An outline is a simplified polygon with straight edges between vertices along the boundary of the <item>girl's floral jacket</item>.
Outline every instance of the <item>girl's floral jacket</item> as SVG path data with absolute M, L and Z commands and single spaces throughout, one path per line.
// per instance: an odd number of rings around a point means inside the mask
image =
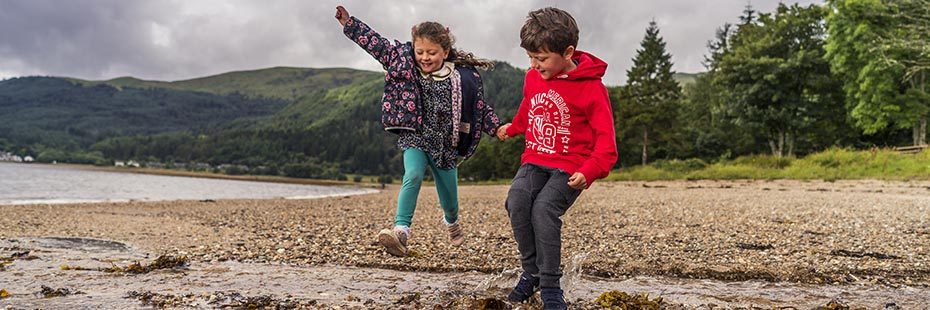
M 413 54 L 413 48 L 410 42 L 402 43 L 396 40 L 391 41 L 383 37 L 357 18 L 351 17 L 344 26 L 344 34 L 380 62 L 386 71 L 384 91 L 382 99 L 382 123 L 386 131 L 396 133 L 403 131 L 417 131 L 423 121 L 420 111 L 418 72 Z M 455 66 L 461 81 L 453 81 L 453 115 L 459 115 L 460 121 L 452 124 L 458 134 L 449 138 L 454 141 L 459 154 L 466 159 L 474 153 L 483 132 L 493 136 L 501 121 L 483 97 L 483 87 L 481 77 L 473 67 Z

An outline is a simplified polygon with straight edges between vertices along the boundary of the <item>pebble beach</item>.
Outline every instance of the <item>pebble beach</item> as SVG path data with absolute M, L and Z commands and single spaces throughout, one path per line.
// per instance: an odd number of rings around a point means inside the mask
M 580 274 L 603 279 L 625 279 L 642 276 L 725 281 L 756 281 L 810 285 L 868 285 L 891 288 L 907 287 L 928 288 L 930 276 L 930 182 L 846 181 L 770 181 L 598 182 L 585 191 L 563 218 L 563 265 L 573 257 L 581 259 Z M 398 191 L 395 185 L 374 194 L 302 200 L 275 199 L 138 202 L 0 206 L 0 241 L 28 237 L 59 236 L 116 240 L 153 255 L 187 256 L 191 265 L 227 262 L 278 264 L 300 267 L 339 266 L 434 274 L 467 272 L 492 275 L 518 268 L 519 260 L 503 204 L 508 189 L 506 185 L 460 186 L 460 208 L 467 241 L 461 248 L 449 245 L 434 187 L 423 187 L 415 216 L 409 257 L 392 257 L 375 244 L 377 231 L 391 226 Z M 23 248 L 1 248 L 0 256 L 7 256 Z M 578 307 L 592 307 L 594 300 L 574 304 Z M 0 277 L 11 277 L 11 270 L 0 271 Z M 377 306 L 376 301 L 362 308 Z

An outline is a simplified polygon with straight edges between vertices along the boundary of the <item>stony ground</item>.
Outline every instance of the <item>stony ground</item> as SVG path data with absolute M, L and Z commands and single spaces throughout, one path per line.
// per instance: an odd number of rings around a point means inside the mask
M 586 255 L 583 273 L 605 277 L 649 275 L 726 280 L 760 280 L 811 283 L 873 283 L 927 287 L 930 276 L 930 182 L 839 181 L 835 182 L 771 181 L 680 181 L 672 182 L 599 182 L 587 190 L 563 218 L 563 262 L 575 255 Z M 460 208 L 467 235 L 466 244 L 458 249 L 449 245 L 433 187 L 423 187 L 414 223 L 410 257 L 393 258 L 374 244 L 377 231 L 391 225 L 397 191 L 391 187 L 379 194 L 311 200 L 262 200 L 143 202 L 60 205 L 0 206 L 0 238 L 39 236 L 80 236 L 124 241 L 155 253 L 184 254 L 196 261 L 284 262 L 301 265 L 329 264 L 420 271 L 470 271 L 497 272 L 518 267 L 517 253 L 503 206 L 508 186 L 461 186 Z

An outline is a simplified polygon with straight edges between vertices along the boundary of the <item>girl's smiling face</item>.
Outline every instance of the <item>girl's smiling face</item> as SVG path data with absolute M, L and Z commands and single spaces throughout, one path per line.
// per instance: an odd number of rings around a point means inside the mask
M 449 50 L 445 50 L 438 44 L 426 38 L 418 37 L 414 39 L 414 49 L 415 59 L 421 71 L 425 73 L 431 73 L 439 70 L 442 66 L 444 60 L 449 55 Z

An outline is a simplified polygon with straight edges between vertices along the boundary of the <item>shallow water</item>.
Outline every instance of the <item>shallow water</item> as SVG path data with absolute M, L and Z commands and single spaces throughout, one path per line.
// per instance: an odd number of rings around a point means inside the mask
M 218 305 L 208 303 L 219 295 L 235 292 L 247 296 L 269 295 L 281 300 L 314 301 L 321 307 L 337 306 L 352 308 L 387 308 L 416 292 L 423 304 L 441 304 L 443 298 L 453 294 L 469 296 L 489 296 L 503 298 L 520 273 L 515 269 L 492 275 L 474 272 L 448 273 L 405 272 L 381 269 L 334 266 L 302 266 L 233 262 L 192 262 L 187 268 L 156 271 L 139 275 L 112 274 L 94 270 L 62 270 L 61 265 L 94 269 L 128 265 L 135 261 L 150 263 L 155 257 L 132 246 L 115 241 L 77 238 L 18 238 L 0 240 L 0 258 L 27 251 L 38 258 L 31 260 L 17 259 L 0 274 L 0 286 L 14 295 L 0 301 L 0 307 L 27 308 L 79 308 L 98 307 L 120 309 L 147 308 L 140 301 L 126 297 L 129 291 L 150 291 L 162 294 L 183 295 L 192 294 L 177 306 L 195 308 L 212 308 Z M 579 275 L 583 267 L 584 254 L 571 255 L 564 284 L 570 301 L 594 301 L 602 292 L 617 290 L 632 294 L 643 292 L 662 297 L 667 303 L 684 304 L 688 308 L 707 308 L 710 304 L 726 308 L 757 306 L 766 308 L 791 306 L 799 308 L 813 308 L 837 299 L 850 306 L 880 309 L 891 303 L 903 309 L 927 309 L 928 288 L 903 286 L 896 288 L 873 284 L 845 285 L 814 285 L 757 281 L 726 282 L 710 280 L 655 277 L 637 277 L 625 279 L 602 279 Z M 83 294 L 43 299 L 37 295 L 43 285 L 56 289 L 63 288 L 82 291 Z
M 289 184 L 200 178 L 92 171 L 51 165 L 0 163 L 0 204 L 78 203 L 111 201 L 116 202 L 135 200 L 147 201 L 160 200 L 246 199 L 283 198 L 302 199 L 370 193 L 376 190 L 347 187 Z

